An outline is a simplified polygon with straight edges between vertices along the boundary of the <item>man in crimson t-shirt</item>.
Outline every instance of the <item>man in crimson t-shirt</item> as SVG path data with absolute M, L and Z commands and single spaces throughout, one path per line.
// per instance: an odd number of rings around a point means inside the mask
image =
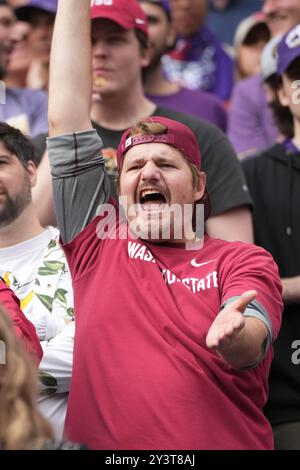
M 194 133 L 182 123 L 160 116 L 142 119 L 124 133 L 117 151 L 119 205 L 110 196 L 110 187 L 101 152 L 102 141 L 90 124 L 90 0 L 59 2 L 53 41 L 50 88 L 50 137 L 48 144 L 53 180 L 55 207 L 62 240 L 72 274 L 76 317 L 76 333 L 74 349 L 74 367 L 65 430 L 68 437 L 96 449 L 273 449 L 272 430 L 262 411 L 268 392 L 267 378 L 273 353 L 271 345 L 279 331 L 282 307 L 278 270 L 271 256 L 261 248 L 248 244 L 213 239 L 205 234 L 201 222 L 209 216 L 210 205 L 205 183 L 205 175 L 201 170 L 201 157 Z M 104 4 L 94 1 L 91 12 L 93 18 L 100 9 L 108 21 L 101 23 L 114 42 L 104 47 L 124 47 L 137 41 L 134 30 L 146 32 L 145 16 L 135 0 L 115 0 Z M 105 45 L 99 40 L 99 48 Z

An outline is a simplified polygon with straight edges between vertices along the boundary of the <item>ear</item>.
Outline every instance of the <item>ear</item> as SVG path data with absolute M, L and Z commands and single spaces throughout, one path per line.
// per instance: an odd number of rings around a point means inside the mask
M 141 54 L 141 67 L 144 68 L 148 67 L 151 61 L 152 51 L 152 45 L 151 47 L 150 44 L 148 46 L 142 49 Z
M 281 87 L 277 90 L 278 98 L 279 100 L 281 105 L 284 107 L 288 107 L 290 104 L 289 99 L 286 94 L 284 88 L 284 86 L 279 86 Z
M 169 22 L 169 28 L 168 35 L 166 39 L 166 45 L 167 51 L 168 51 L 172 50 L 174 46 L 176 41 L 177 35 L 174 25 L 172 22 Z
M 203 196 L 205 192 L 206 184 L 206 174 L 203 172 L 201 172 L 199 176 L 197 185 L 194 190 L 194 201 L 196 201 L 200 200 Z
M 30 160 L 27 165 L 27 166 L 26 170 L 29 176 L 31 184 L 31 188 L 32 188 L 36 185 L 37 177 L 37 169 L 33 161 Z

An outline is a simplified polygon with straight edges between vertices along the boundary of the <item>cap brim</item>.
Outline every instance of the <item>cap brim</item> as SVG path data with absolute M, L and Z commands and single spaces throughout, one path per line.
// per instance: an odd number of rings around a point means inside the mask
M 124 29 L 126 30 L 130 30 L 135 29 L 133 25 L 127 21 L 121 16 L 112 15 L 111 12 L 106 11 L 108 12 L 103 11 L 100 16 L 97 12 L 91 13 L 91 20 L 102 19 L 107 19 L 116 23 Z
M 54 17 L 56 14 L 56 9 L 51 10 L 49 9 L 42 8 L 37 6 L 24 6 L 15 9 L 15 14 L 18 20 L 23 21 L 30 22 L 30 17 L 33 11 L 39 11 L 48 13 L 53 14 Z

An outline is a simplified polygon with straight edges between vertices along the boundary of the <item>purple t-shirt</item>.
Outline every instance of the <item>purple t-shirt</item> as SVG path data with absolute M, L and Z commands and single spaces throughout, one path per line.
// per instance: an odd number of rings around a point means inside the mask
M 234 80 L 234 70 L 233 61 L 224 50 L 221 45 L 210 31 L 204 27 L 197 33 L 190 37 L 186 38 L 178 37 L 175 49 L 163 57 L 163 64 L 166 77 L 172 81 L 177 82 L 190 89 L 200 89 L 211 92 L 218 96 L 221 100 L 228 100 L 230 97 Z
M 48 119 L 47 115 L 48 103 L 47 93 L 40 90 L 21 89 L 13 88 L 7 88 L 5 91 L 5 95 L 0 103 L 0 121 L 4 121 L 13 126 L 19 129 L 24 133 L 32 137 L 42 133 L 48 133 Z
M 228 136 L 237 153 L 247 155 L 259 153 L 274 144 L 279 134 L 279 131 L 273 121 L 272 113 L 267 103 L 265 93 L 262 84 L 262 77 L 258 75 L 239 81 L 234 87 L 231 104 L 228 117 Z
M 213 95 L 199 90 L 190 90 L 186 88 L 182 88 L 177 92 L 166 96 L 147 94 L 146 97 L 159 106 L 166 107 L 176 111 L 186 113 L 214 124 L 219 127 L 222 131 L 226 132 L 227 126 L 227 114 L 221 101 Z

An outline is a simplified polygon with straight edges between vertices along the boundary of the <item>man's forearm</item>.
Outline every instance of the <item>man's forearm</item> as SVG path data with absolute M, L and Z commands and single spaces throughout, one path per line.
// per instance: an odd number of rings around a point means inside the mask
M 239 369 L 250 367 L 258 363 L 262 359 L 264 350 L 264 344 L 268 334 L 267 328 L 261 320 L 253 317 L 245 317 L 245 325 L 241 331 L 227 344 L 215 348 L 222 358 L 234 368 Z
M 253 229 L 250 209 L 246 206 L 242 206 L 230 210 L 226 212 L 209 218 L 209 219 L 206 223 L 206 230 L 209 235 L 214 238 L 219 238 L 228 241 L 242 241 L 246 243 L 253 243 Z
M 299 276 L 295 276 L 290 278 L 285 278 L 281 279 L 282 283 L 283 290 L 282 293 L 282 297 L 285 304 L 296 303 L 300 303 L 300 274 Z
M 56 226 L 57 224 L 54 208 L 51 173 L 48 155 L 47 151 L 46 151 L 38 168 L 37 173 L 37 183 L 33 189 L 32 187 L 32 197 L 35 208 L 36 213 L 42 226 L 45 227 L 50 226 L 48 225 Z
M 90 117 L 92 76 L 91 69 L 90 11 L 90 0 L 59 0 L 52 42 L 50 66 L 49 105 L 49 132 L 51 136 L 77 131 L 87 130 L 91 128 Z

